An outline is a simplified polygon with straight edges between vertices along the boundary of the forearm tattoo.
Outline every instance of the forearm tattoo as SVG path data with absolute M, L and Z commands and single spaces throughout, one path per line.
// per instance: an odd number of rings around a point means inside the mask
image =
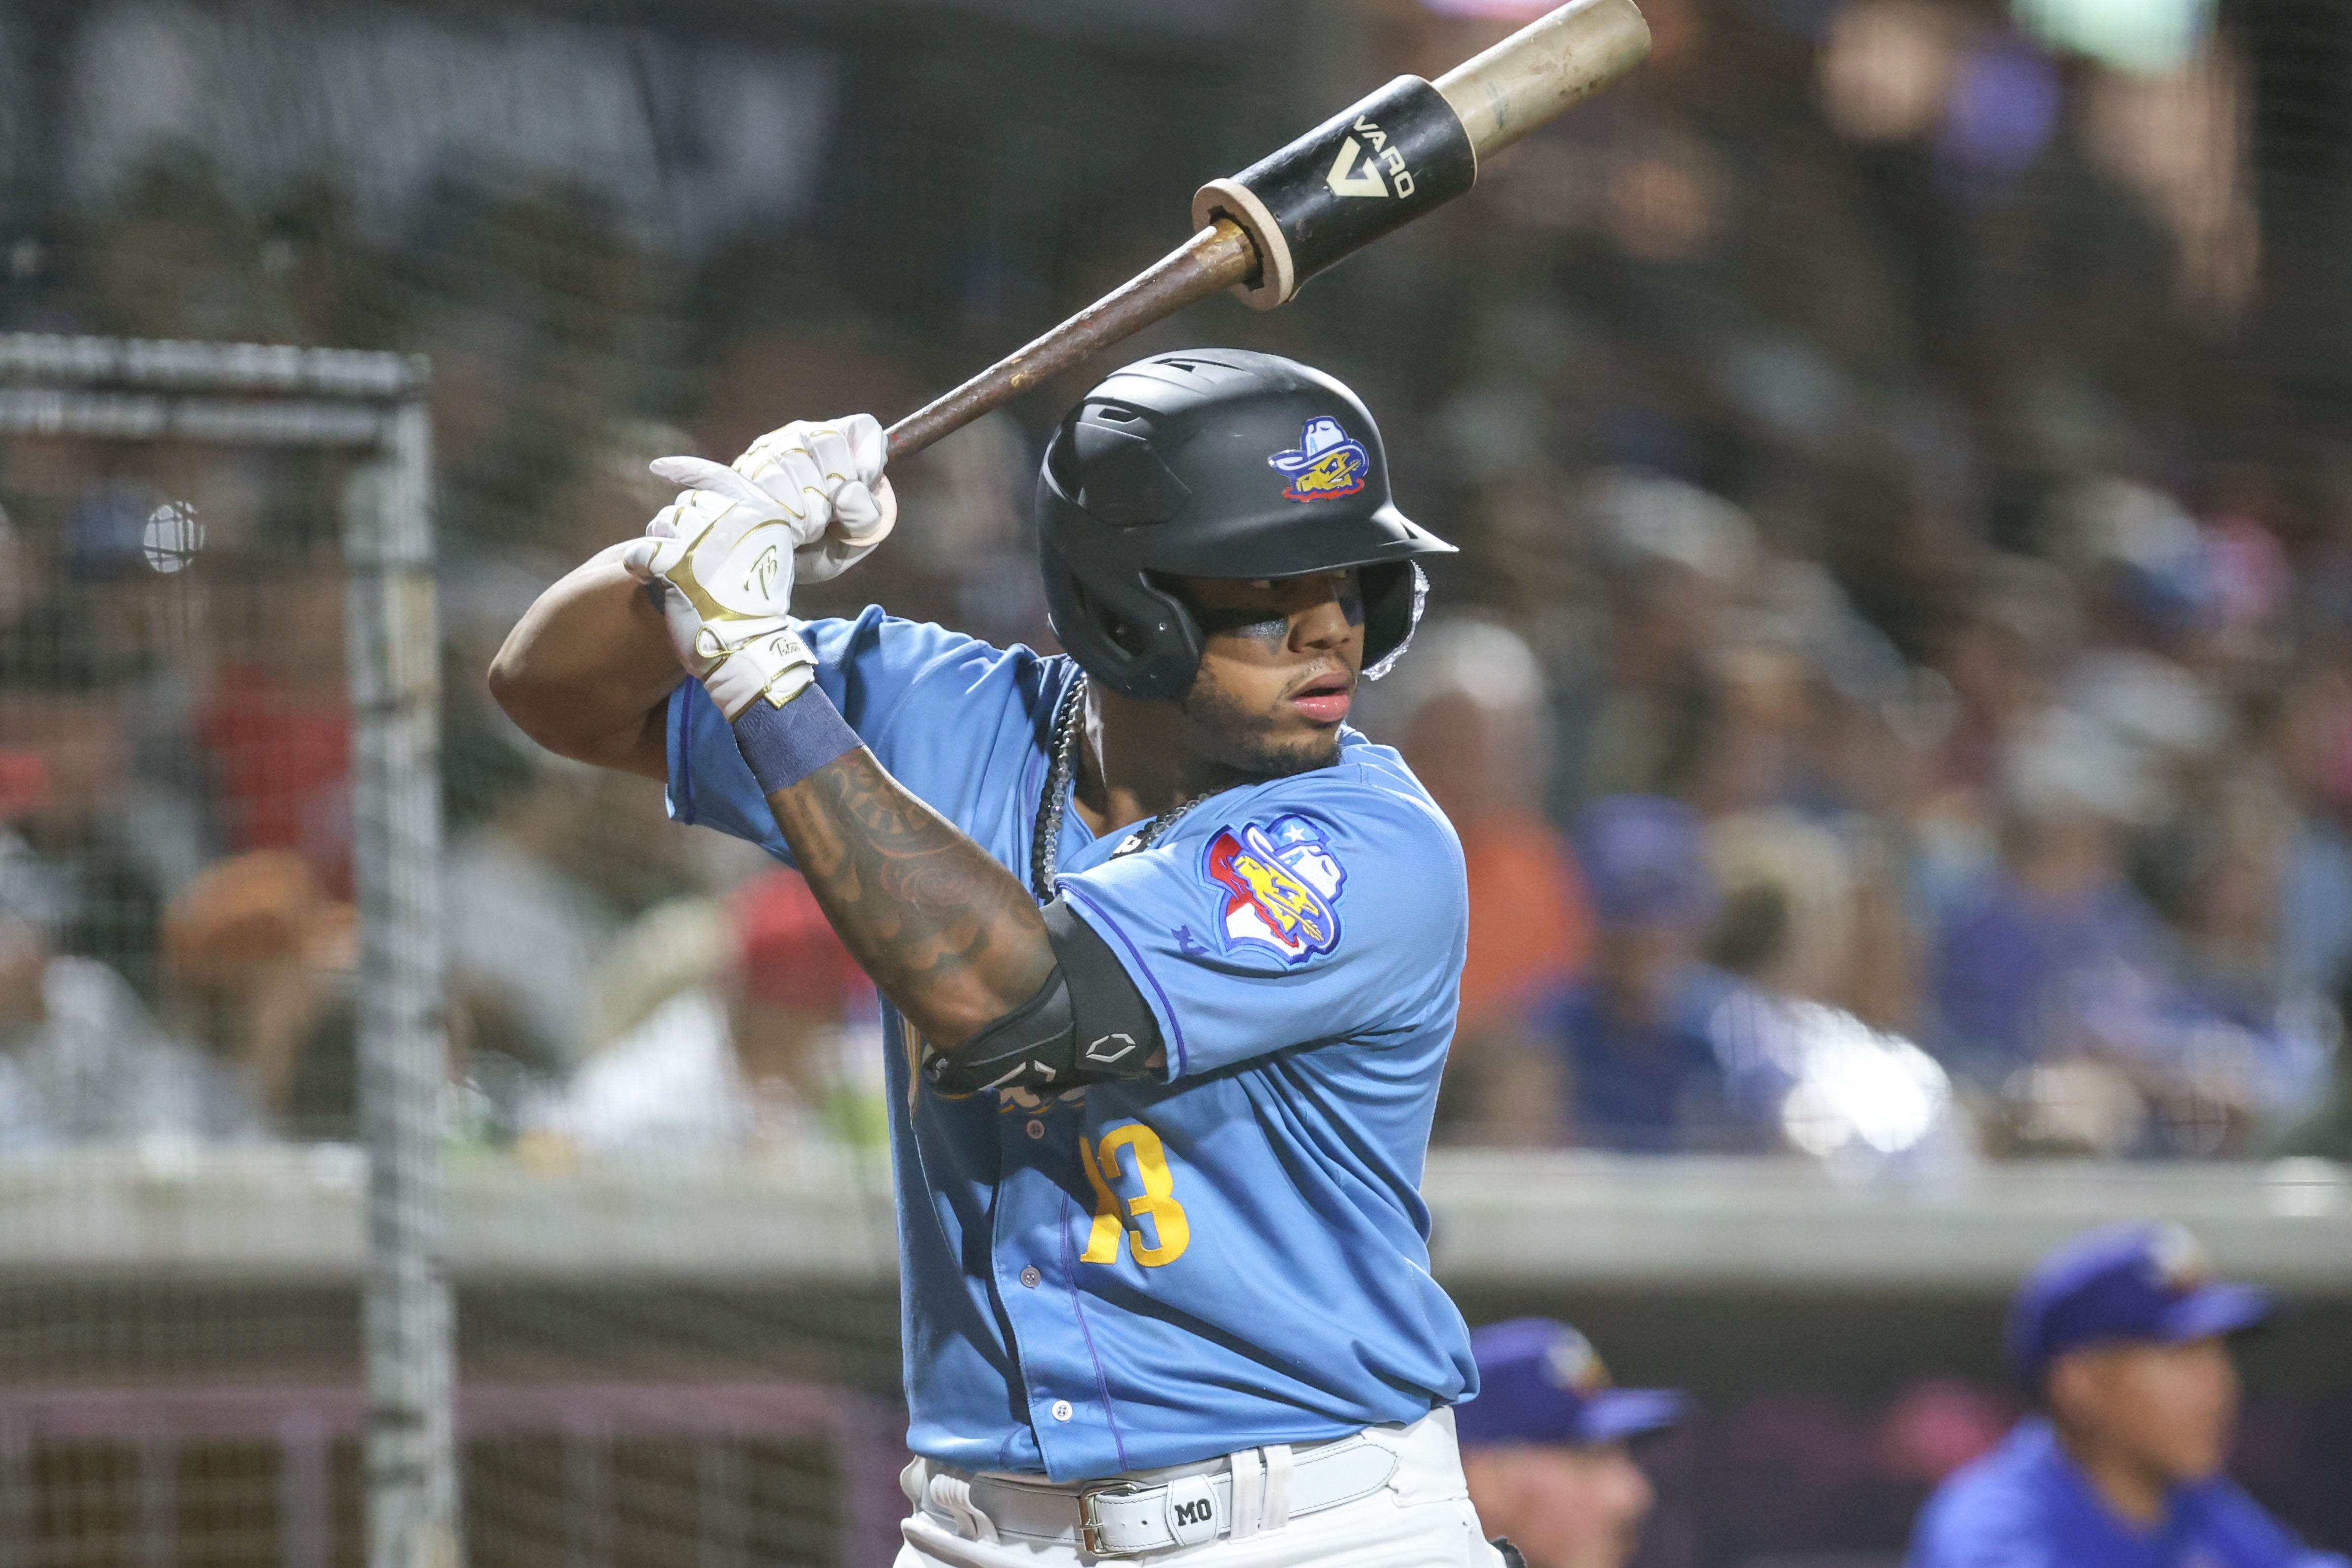
M 1021 881 L 972 840 L 902 786 L 861 746 L 768 798 L 774 818 L 811 889 L 849 949 L 887 998 L 934 1046 L 949 1049 L 1034 995 L 1055 963 L 1039 908 Z

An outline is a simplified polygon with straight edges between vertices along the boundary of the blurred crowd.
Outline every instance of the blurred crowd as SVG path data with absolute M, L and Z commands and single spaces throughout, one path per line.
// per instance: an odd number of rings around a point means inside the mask
M 1473 936 L 1441 1139 L 1649 1151 L 1796 1152 L 1860 1170 L 2035 1152 L 2199 1157 L 2347 1148 L 2352 1118 L 2336 1062 L 2352 946 L 2352 450 L 2263 352 L 2284 255 L 2257 202 L 2244 37 L 2189 35 L 2173 59 L 2105 65 L 2017 29 L 1996 6 L 1920 0 L 1656 0 L 1648 72 L 1484 170 L 1480 192 L 1260 317 L 1216 301 L 1137 341 L 1136 353 L 1205 337 L 1292 353 L 1349 379 L 1381 416 L 1405 508 L 1458 543 L 1411 656 L 1360 705 L 1362 727 L 1404 752 L 1462 833 L 1471 870 Z M 692 245 L 647 226 L 582 173 L 499 169 L 489 131 L 437 165 L 389 230 L 325 169 L 259 190 L 197 132 L 139 143 L 9 252 L 0 328 L 397 347 L 432 356 L 445 652 L 446 916 L 456 1134 L 539 1154 L 866 1147 L 882 1126 L 873 996 L 793 877 L 742 846 L 667 823 L 657 786 L 539 754 L 485 700 L 479 672 L 536 592 L 664 503 L 644 463 L 673 450 L 724 457 L 789 416 L 908 406 L 1148 260 L 1173 234 L 1031 216 L 1054 242 L 915 256 L 929 221 L 842 180 Z M 95 1137 L 341 1135 L 352 1120 L 352 921 L 335 462 L 320 456 L 6 439 L 0 467 L 0 1148 Z M 1049 646 L 1025 516 L 1039 434 L 1085 383 L 1070 378 L 959 435 L 896 474 L 907 523 L 893 547 L 808 598 L 811 614 L 882 605 L 992 638 Z M 1508 23 L 1391 0 L 1363 0 L 1350 71 L 1435 70 Z M 941 115 L 905 81 L 828 132 L 854 150 L 898 107 Z M 197 12 L 143 44 L 203 64 Z M 893 304 L 918 258 L 943 274 L 934 295 Z M 830 41 L 854 82 L 875 44 Z M 1172 146 L 1144 97 L 1130 135 Z
M 2345 671 L 2292 628 L 2287 571 L 2276 541 L 2242 519 L 2202 525 L 2165 492 L 2122 479 L 2090 479 L 2056 496 L 2052 557 L 1981 549 L 1953 564 L 1965 585 L 1912 665 L 1818 563 L 1774 552 L 1749 518 L 1717 496 L 1657 475 L 1615 472 L 1587 479 L 1562 510 L 1587 564 L 1580 602 L 1535 617 L 1435 616 L 1391 687 L 1371 693 L 1365 722 L 1402 747 L 1465 836 L 1475 922 L 1452 1108 L 1459 1135 L 1655 1150 L 1797 1146 L 1828 1157 L 2038 1152 L 2200 1155 L 2280 1147 L 2327 1116 L 2352 906 L 2344 831 Z

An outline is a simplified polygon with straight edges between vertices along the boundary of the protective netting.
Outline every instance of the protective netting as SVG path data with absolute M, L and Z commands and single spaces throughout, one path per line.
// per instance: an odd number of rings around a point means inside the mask
M 457 1348 L 445 1294 L 438 1163 L 443 1150 L 510 1149 L 530 1106 L 559 1079 L 521 1035 L 476 1029 L 461 1001 L 445 1058 L 435 888 L 440 875 L 430 580 L 405 573 L 427 538 L 414 414 L 282 403 L 190 373 L 165 395 L 44 374 L 63 341 L 16 339 L 0 350 L 12 369 L 0 447 L 13 583 L 29 588 L 6 634 L 8 1034 L 0 1105 L 9 1270 L 0 1296 L 0 1531 L 17 1563 L 426 1561 L 447 1505 L 447 1368 Z M 840 1329 L 794 1354 L 791 1308 L 702 1302 L 657 1286 L 636 1310 L 596 1294 L 627 1246 L 566 1190 L 552 1215 L 528 1219 L 539 1274 L 581 1284 L 519 1307 L 495 1289 L 472 1305 L 454 1479 L 467 1495 L 471 1562 L 862 1562 L 891 1527 L 898 1447 L 883 1368 L 845 1359 Z M 72 353 L 130 364 L 138 347 L 82 339 Z M 873 1293 L 872 1215 L 848 1272 Z M 210 434 L 233 407 L 245 438 L 227 446 Z M 474 1253 L 494 1273 L 514 1252 L 494 1242 Z M 318 443 L 337 419 L 374 436 Z M 845 1180 L 854 1221 L 871 1178 Z
M 1262 315 L 1213 300 L 1123 352 L 1213 341 L 1293 353 L 1349 380 L 1381 418 L 1404 508 L 1453 541 L 1415 648 L 1360 716 L 1405 752 L 1463 832 L 1473 879 L 1473 954 L 1442 1142 L 1790 1156 L 1853 1179 L 1937 1179 L 2026 1155 L 2243 1161 L 2352 1149 L 2336 1045 L 2352 945 L 2352 11 L 2326 0 L 2000 5 L 1986 0 L 1657 0 L 1644 74 L 1491 163 L 1474 194 Z M 446 963 L 444 1119 L 465 1552 L 474 1563 L 880 1563 L 899 1500 L 893 1245 L 871 994 L 793 878 L 744 846 L 668 822 L 659 784 L 540 753 L 488 701 L 481 671 L 535 593 L 666 501 L 644 464 L 675 450 L 725 457 L 788 416 L 908 408 L 1166 251 L 1192 195 L 1400 70 L 1434 74 L 1538 8 L 1512 0 L 614 8 L 117 0 L 0 6 L 0 330 L 383 348 L 430 357 L 439 626 L 440 914 L 405 937 Z M 363 1216 L 346 527 L 356 456 L 316 444 L 16 434 L 0 454 L 0 1564 L 362 1561 Z M 1789 1363 L 1843 1405 L 1744 1373 L 1671 1459 L 1655 1563 L 1892 1552 L 1920 1489 L 2004 1415 L 1985 1317 L 2005 1273 L 1948 1289 L 1979 1315 L 1911 1361 Z M 1085 379 L 1066 378 L 906 467 L 900 538 L 802 607 L 886 606 L 997 640 L 1049 644 L 1026 521 L 1038 441 Z M 2342 1413 L 2275 1365 L 2250 1472 L 2310 1531 L 2341 1547 Z M 1672 1380 L 1714 1320 L 1669 1317 L 1621 1373 Z M 1489 1287 L 1487 1309 L 1550 1310 L 1557 1294 Z

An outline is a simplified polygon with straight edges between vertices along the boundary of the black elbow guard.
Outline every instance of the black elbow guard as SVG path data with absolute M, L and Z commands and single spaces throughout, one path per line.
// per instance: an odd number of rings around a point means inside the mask
M 1148 1078 L 1154 1070 L 1150 1060 L 1162 1049 L 1161 1036 L 1150 1006 L 1108 943 L 1090 926 L 1068 909 L 1066 898 L 1056 897 L 1043 909 L 1047 932 L 1070 995 L 1072 1069 L 1078 1082 Z
M 932 1053 L 923 1067 L 926 1079 L 943 1093 L 959 1096 L 1013 1087 L 1050 1094 L 1093 1082 L 1150 1076 L 1150 1061 L 1162 1043 L 1150 1006 L 1105 941 L 1056 897 L 1043 910 L 1056 964 L 1038 992 L 1013 1012 L 983 1029 L 953 1051 Z

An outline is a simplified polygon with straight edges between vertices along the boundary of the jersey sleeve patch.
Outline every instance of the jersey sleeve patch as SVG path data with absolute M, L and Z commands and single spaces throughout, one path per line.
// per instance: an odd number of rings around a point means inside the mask
M 1307 816 L 1288 813 L 1264 824 L 1246 822 L 1223 828 L 1209 839 L 1202 859 L 1202 874 L 1217 899 L 1217 927 L 1228 953 L 1255 946 L 1272 952 L 1294 967 L 1336 950 L 1342 926 L 1338 907 L 1348 877 L 1323 828 Z

